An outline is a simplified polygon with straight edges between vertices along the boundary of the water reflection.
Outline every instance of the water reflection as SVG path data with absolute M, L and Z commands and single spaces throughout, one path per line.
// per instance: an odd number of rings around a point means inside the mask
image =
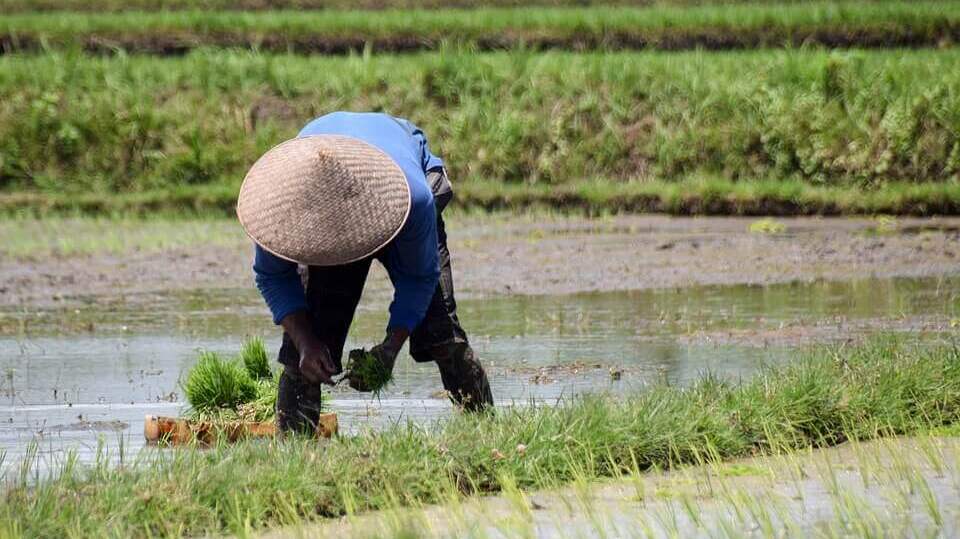
M 791 343 L 764 347 L 741 343 L 714 344 L 710 339 L 688 339 L 693 334 L 775 330 L 786 325 L 842 324 L 854 320 L 900 320 L 916 316 L 948 323 L 960 313 L 960 278 L 869 280 L 845 283 L 814 283 L 768 286 L 699 287 L 641 292 L 462 299 L 460 315 L 489 371 L 498 403 L 551 401 L 589 391 L 625 392 L 659 379 L 682 383 L 708 370 L 731 378 L 747 375 L 764 363 L 782 361 L 790 356 Z M 98 436 L 113 445 L 123 435 L 136 447 L 144 413 L 175 414 L 181 405 L 178 382 L 203 348 L 233 354 L 244 336 L 262 335 L 274 352 L 280 341 L 256 293 L 250 290 L 215 290 L 188 294 L 144 295 L 70 311 L 6 312 L 27 328 L 0 339 L 0 443 L 13 459 L 39 434 L 43 450 L 54 453 L 65 447 L 96 448 Z M 378 402 L 341 388 L 334 392 L 334 404 L 347 431 L 409 418 L 422 421 L 445 417 L 451 408 L 436 392 L 441 388 L 435 366 L 400 361 L 394 383 Z M 374 286 L 365 296 L 347 346 L 369 346 L 382 335 L 388 293 Z M 626 369 L 622 380 L 614 381 L 607 370 L 612 367 Z

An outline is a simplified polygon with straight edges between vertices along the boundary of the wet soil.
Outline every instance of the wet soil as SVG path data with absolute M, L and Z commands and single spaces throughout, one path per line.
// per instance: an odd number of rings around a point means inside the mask
M 601 219 L 520 217 L 508 218 L 454 216 L 447 223 L 456 284 L 462 298 L 497 294 L 556 294 L 682 287 L 695 285 L 766 284 L 803 281 L 950 275 L 960 272 L 960 218 L 904 219 L 879 231 L 877 221 L 869 219 L 800 218 L 780 219 L 786 232 L 775 234 L 749 232 L 753 218 L 674 218 L 662 216 L 638 216 Z M 236 247 L 211 246 L 121 254 L 0 260 L 0 308 L 79 307 L 136 294 L 218 288 L 252 288 L 251 251 L 238 227 Z M 381 292 L 389 287 L 381 270 L 368 286 Z

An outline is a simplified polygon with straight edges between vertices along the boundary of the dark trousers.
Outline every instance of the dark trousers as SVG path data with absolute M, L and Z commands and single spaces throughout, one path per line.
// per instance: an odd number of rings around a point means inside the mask
M 438 284 L 423 320 L 410 336 L 410 353 L 417 362 L 437 362 L 444 386 L 454 401 L 469 409 L 480 409 L 492 403 L 492 397 L 486 375 L 469 345 L 468 338 L 457 317 L 451 266 L 444 222 L 438 211 L 437 226 L 439 258 L 441 272 Z M 378 255 L 374 255 L 349 264 L 337 266 L 309 266 L 307 275 L 306 299 L 315 334 L 327 347 L 333 359 L 341 371 L 344 344 L 372 262 Z M 278 359 L 282 364 L 296 368 L 299 363 L 299 353 L 289 336 L 285 332 Z

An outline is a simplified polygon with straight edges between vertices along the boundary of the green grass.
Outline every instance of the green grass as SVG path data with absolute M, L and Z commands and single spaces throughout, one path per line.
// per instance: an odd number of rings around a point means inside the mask
M 490 416 L 463 415 L 434 428 L 398 424 L 383 431 L 338 438 L 327 444 L 298 439 L 162 453 L 143 452 L 137 462 L 118 467 L 102 462 L 89 468 L 68 462 L 49 477 L 33 482 L 29 464 L 5 486 L 0 507 L 0 522 L 26 536 L 155 536 L 236 533 L 364 511 L 455 500 L 465 495 L 503 491 L 508 493 L 636 473 L 650 468 L 709 462 L 755 454 L 834 445 L 847 440 L 916 432 L 956 423 L 960 416 L 960 350 L 954 345 L 919 345 L 885 337 L 862 346 L 823 349 L 781 367 L 769 369 L 738 386 L 707 375 L 691 387 L 659 385 L 620 400 L 602 396 L 579 398 L 556 406 L 502 409 Z
M 115 11 L 210 10 L 332 9 L 366 10 L 445 8 L 479 8 L 535 6 L 594 6 L 617 5 L 628 6 L 671 5 L 690 6 L 739 3 L 743 0 L 0 0 L 0 13 L 43 11 L 94 11 L 98 12 Z M 754 0 L 754 3 L 780 4 L 803 3 L 808 0 Z M 850 2 L 863 0 L 840 0 Z M 874 0 L 880 2 L 887 0 Z
M 0 259 L 38 259 L 96 254 L 109 255 L 136 253 L 154 253 L 170 249 L 211 248 L 235 249 L 251 243 L 235 220 L 222 218 L 228 210 L 210 206 L 194 213 L 204 213 L 206 217 L 189 216 L 182 208 L 173 215 L 153 215 L 149 217 L 126 215 L 87 217 L 45 215 L 42 219 L 9 217 L 15 211 L 8 206 L 7 217 L 0 219 L 0 235 L 4 240 L 0 245 Z M 209 218 L 210 212 L 215 212 L 218 218 Z
M 711 5 L 694 7 L 657 6 L 651 7 L 486 8 L 471 10 L 400 9 L 374 12 L 368 11 L 185 11 L 106 13 L 19 13 L 0 15 L 0 37 L 9 51 L 73 47 L 107 51 L 118 48 L 130 51 L 177 53 L 202 45 L 254 47 L 261 50 L 315 52 L 345 52 L 371 46 L 377 50 L 405 51 L 435 48 L 444 42 L 464 43 L 486 49 L 516 46 L 583 48 L 732 48 L 781 46 L 785 43 L 820 43 L 830 46 L 933 46 L 960 38 L 960 14 L 954 1 L 813 3 Z
M 900 184 L 939 184 L 933 191 L 951 192 L 960 170 L 960 50 L 941 51 L 831 52 L 803 50 L 715 53 L 534 54 L 527 52 L 477 54 L 454 52 L 406 56 L 315 58 L 207 51 L 175 59 L 140 57 L 95 58 L 56 54 L 39 57 L 0 56 L 0 192 L 4 210 L 77 207 L 88 213 L 176 208 L 202 213 L 214 206 L 228 212 L 242 176 L 253 161 L 274 144 L 293 135 L 312 117 L 331 110 L 384 110 L 417 122 L 430 136 L 431 148 L 445 159 L 462 199 L 495 205 L 507 199 L 579 200 L 614 199 L 605 193 L 660 193 L 667 202 L 685 195 L 668 185 L 698 177 L 717 179 L 720 191 L 803 195 L 815 199 L 833 187 L 862 188 L 878 205 L 880 196 L 906 197 Z
M 591 181 L 557 185 L 534 185 L 476 181 L 456 185 L 455 209 L 507 212 L 541 210 L 588 215 L 653 212 L 680 215 L 906 215 L 923 216 L 960 214 L 960 184 L 954 181 L 942 183 L 887 183 L 877 187 L 819 186 L 797 180 L 742 181 L 736 182 L 722 179 L 695 179 L 673 182 L 657 181 L 641 182 Z M 78 196 L 38 193 L 34 194 L 0 194 L 0 215 L 20 217 L 0 220 L 0 231 L 9 232 L 11 241 L 0 246 L 0 253 L 20 258 L 101 253 L 123 253 L 132 250 L 153 251 L 202 245 L 238 245 L 247 241 L 234 222 L 210 219 L 214 216 L 234 218 L 236 188 L 226 187 L 211 189 L 203 187 L 110 196 Z M 56 230 L 76 225 L 96 231 L 104 229 L 103 234 L 59 235 Z M 89 220 L 61 215 L 118 216 Z M 167 218 L 142 220 L 135 216 L 155 216 L 159 214 Z

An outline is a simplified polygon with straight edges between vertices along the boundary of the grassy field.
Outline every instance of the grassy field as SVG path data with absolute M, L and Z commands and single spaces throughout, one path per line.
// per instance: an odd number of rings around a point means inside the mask
M 782 203 L 786 213 L 848 212 L 937 213 L 955 208 L 960 156 L 960 51 L 833 52 L 802 50 L 707 53 L 470 53 L 453 51 L 403 56 L 312 57 L 205 51 L 179 58 L 133 57 L 93 58 L 81 55 L 6 56 L 0 62 L 0 206 L 6 212 L 50 209 L 91 213 L 178 207 L 202 212 L 215 207 L 228 212 L 245 169 L 273 144 L 292 136 L 308 119 L 329 110 L 384 110 L 418 123 L 430 136 L 432 150 L 444 157 L 463 202 L 484 208 L 541 202 L 590 209 L 663 209 L 685 213 L 713 207 L 696 201 L 731 199 L 714 212 L 758 213 Z
M 485 50 L 521 46 L 532 48 L 614 49 L 655 48 L 672 50 L 696 48 L 731 49 L 807 44 L 850 47 L 931 46 L 957 41 L 960 36 L 960 12 L 953 1 L 917 2 L 707 5 L 692 7 L 661 6 L 651 7 L 487 8 L 471 10 L 416 10 L 299 12 L 186 11 L 107 13 L 14 13 L 0 16 L 0 47 L 7 52 L 69 47 L 109 52 L 116 49 L 177 55 L 199 46 L 245 47 L 266 51 L 339 53 L 371 47 L 379 51 L 404 51 L 434 49 L 446 42 L 464 44 Z
M 203 10 L 278 10 L 282 9 L 315 10 L 335 9 L 342 10 L 358 10 L 449 8 L 468 9 L 491 7 L 513 7 L 534 6 L 555 7 L 616 5 L 621 6 L 686 6 L 740 4 L 744 0 L 0 0 L 0 13 L 43 11 L 90 11 L 101 12 L 124 11 Z M 804 3 L 809 0 L 753 0 L 752 3 L 781 4 Z M 834 0 L 834 3 L 861 2 L 865 0 Z M 890 0 L 872 0 L 878 3 Z
M 104 458 L 94 466 L 81 466 L 69 455 L 50 477 L 37 477 L 29 458 L 4 488 L 0 508 L 0 533 L 30 536 L 172 536 L 236 533 L 371 510 L 438 502 L 454 502 L 468 495 L 554 487 L 576 481 L 639 474 L 646 469 L 716 461 L 755 454 L 834 445 L 846 441 L 928 430 L 955 423 L 960 417 L 960 351 L 953 345 L 927 347 L 881 337 L 859 348 L 825 349 L 735 386 L 708 376 L 690 388 L 657 386 L 621 401 L 590 396 L 557 406 L 504 409 L 492 416 L 462 416 L 432 429 L 400 424 L 386 431 L 336 439 L 327 445 L 300 439 L 160 453 L 147 451 L 117 467 Z

